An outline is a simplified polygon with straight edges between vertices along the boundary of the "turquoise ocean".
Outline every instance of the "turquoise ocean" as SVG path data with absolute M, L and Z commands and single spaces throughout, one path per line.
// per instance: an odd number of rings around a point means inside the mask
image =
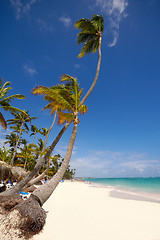
M 122 189 L 135 192 L 143 192 L 156 194 L 160 194 L 160 177 L 150 177 L 146 178 L 84 178 L 84 180 L 90 182 L 94 185 L 96 186 L 111 187 L 118 189 Z

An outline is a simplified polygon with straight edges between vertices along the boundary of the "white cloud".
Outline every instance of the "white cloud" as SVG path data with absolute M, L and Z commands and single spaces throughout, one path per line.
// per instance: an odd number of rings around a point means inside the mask
M 23 67 L 26 74 L 30 75 L 32 77 L 38 72 L 33 68 L 29 66 L 28 66 L 26 63 Z
M 124 18 L 127 16 L 126 12 L 125 12 L 128 5 L 128 0 L 95 0 L 95 3 L 96 7 L 99 7 L 103 15 L 104 14 L 106 18 L 106 23 L 107 31 L 112 33 L 112 39 L 109 43 L 108 46 L 112 47 L 115 46 L 118 40 L 119 36 L 119 27 L 122 20 Z
M 80 156 L 80 157 L 75 154 L 76 155 L 72 157 L 71 163 L 71 167 L 76 169 L 76 175 L 80 177 L 90 176 L 91 177 L 138 177 L 155 176 L 159 176 L 160 170 L 160 160 L 156 160 L 148 159 L 148 158 L 146 153 L 128 152 L 122 152 L 102 151 L 98 150 L 100 151 L 94 151 L 86 153 L 84 154 L 87 156 Z
M 53 25 L 52 25 L 45 21 L 41 19 L 38 19 L 37 21 L 39 28 L 41 32 L 53 32 L 54 30 L 54 29 Z
M 16 18 L 19 19 L 25 14 L 27 14 L 31 9 L 32 5 L 36 3 L 38 1 L 36 0 L 27 0 L 29 1 L 25 4 L 24 5 L 24 1 L 20 0 L 10 0 L 11 5 L 14 9 L 15 10 Z
M 65 27 L 69 27 L 70 26 L 72 22 L 70 17 L 62 17 L 58 20 L 63 23 Z

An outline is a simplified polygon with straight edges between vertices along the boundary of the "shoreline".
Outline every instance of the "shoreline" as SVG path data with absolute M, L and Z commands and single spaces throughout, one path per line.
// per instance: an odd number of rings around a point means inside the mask
M 89 184 L 90 183 L 86 182 L 85 183 L 90 185 L 90 187 L 99 188 L 106 188 L 110 190 L 110 196 L 113 197 L 123 199 L 133 200 L 142 201 L 146 201 L 151 202 L 160 203 L 160 194 L 156 193 L 142 191 L 134 189 L 127 189 L 115 186 L 109 186 L 102 184 L 93 183 Z
M 52 195 L 44 205 L 43 207 L 47 212 L 48 210 L 46 224 L 42 233 L 32 238 L 34 240 L 76 240 L 98 240 L 96 239 L 105 240 L 107 239 L 112 240 L 149 240 L 160 239 L 159 221 L 160 211 L 160 207 L 159 203 L 142 199 L 133 199 L 133 195 L 129 195 L 129 199 L 124 193 L 111 188 L 96 187 L 92 185 L 76 181 L 71 182 L 65 181 L 64 183 L 60 183 Z

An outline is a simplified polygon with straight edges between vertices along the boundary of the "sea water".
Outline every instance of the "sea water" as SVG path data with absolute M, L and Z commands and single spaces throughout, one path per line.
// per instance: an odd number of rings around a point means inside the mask
M 150 177 L 146 178 L 86 178 L 83 180 L 90 182 L 95 185 L 100 186 L 112 187 L 118 189 L 122 189 L 130 191 L 138 192 L 142 192 L 160 194 L 160 177 Z

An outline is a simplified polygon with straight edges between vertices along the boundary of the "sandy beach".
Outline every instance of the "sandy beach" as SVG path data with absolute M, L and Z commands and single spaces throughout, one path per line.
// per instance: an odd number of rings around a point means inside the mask
M 160 204 L 153 201 L 149 201 L 149 199 L 132 197 L 132 196 L 116 192 L 112 189 L 106 188 L 99 188 L 80 182 L 65 182 L 59 184 L 55 191 L 49 199 L 43 206 L 46 211 L 48 211 L 46 224 L 42 233 L 34 237 L 33 240 L 84 240 L 160 240 Z

